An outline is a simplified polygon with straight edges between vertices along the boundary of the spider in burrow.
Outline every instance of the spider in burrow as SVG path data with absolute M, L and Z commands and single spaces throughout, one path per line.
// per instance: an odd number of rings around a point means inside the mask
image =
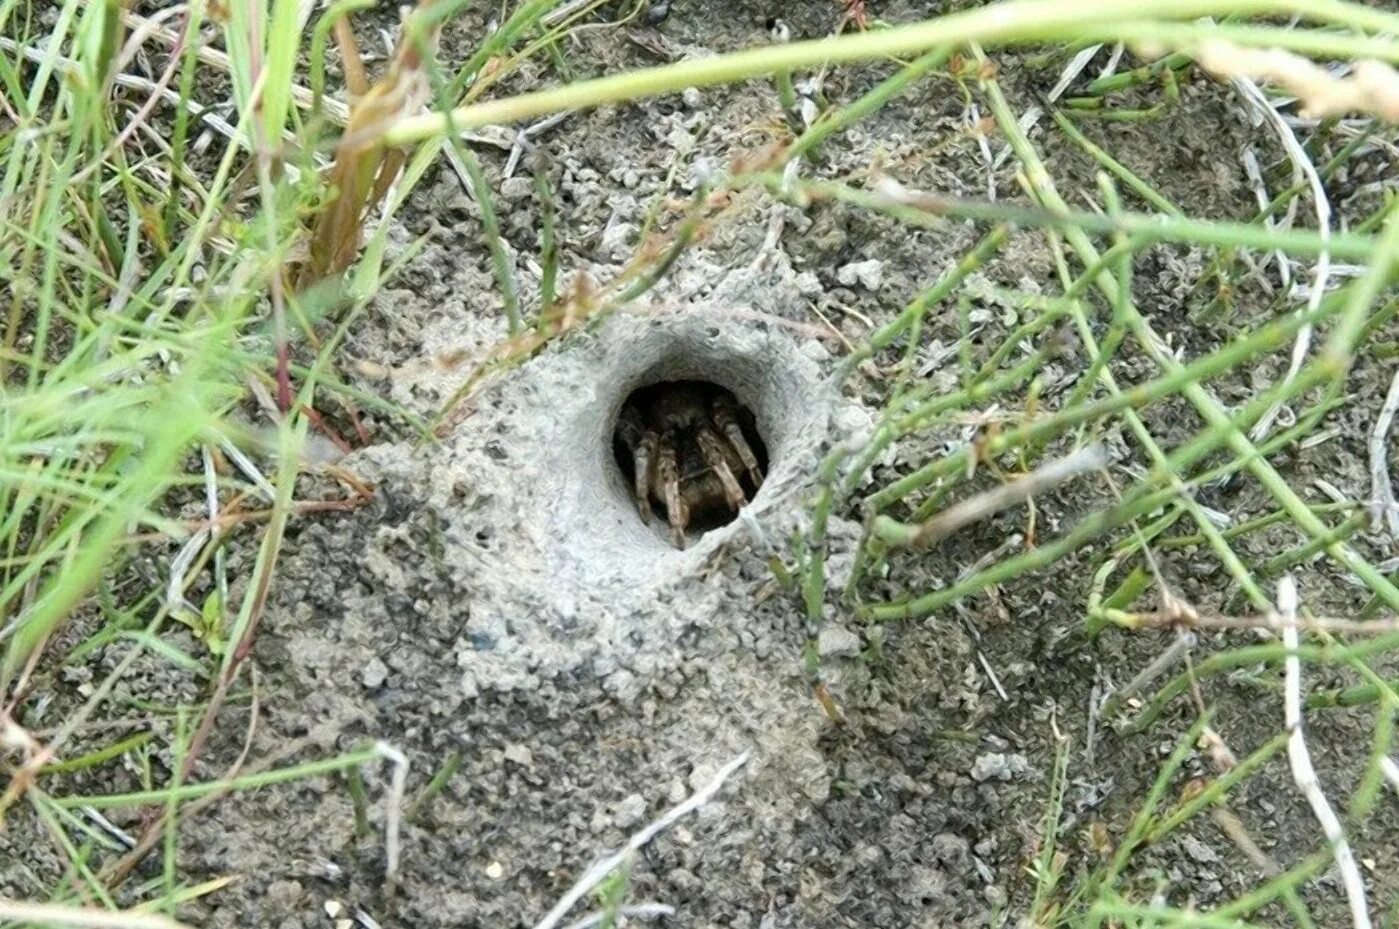
M 701 381 L 670 381 L 635 390 L 621 408 L 615 434 L 615 450 L 619 464 L 632 482 L 636 505 L 644 523 L 653 514 L 666 520 L 673 546 L 684 549 L 687 531 L 694 527 L 706 530 L 728 522 L 762 485 L 767 453 L 756 430 L 752 415 L 727 389 Z

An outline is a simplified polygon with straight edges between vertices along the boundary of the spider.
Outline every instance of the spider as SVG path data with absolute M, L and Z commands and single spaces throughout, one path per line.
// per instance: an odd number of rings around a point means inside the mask
M 729 391 L 708 382 L 677 381 L 658 384 L 634 392 L 623 405 L 616 430 L 618 458 L 633 481 L 634 498 L 644 523 L 651 512 L 665 513 L 673 546 L 684 549 L 687 531 L 692 525 L 721 522 L 719 515 L 739 510 L 763 482 L 761 442 L 753 440 L 752 418 Z

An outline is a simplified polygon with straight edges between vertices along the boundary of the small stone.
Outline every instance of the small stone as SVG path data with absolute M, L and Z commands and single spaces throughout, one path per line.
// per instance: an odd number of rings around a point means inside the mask
M 840 626 L 826 626 L 820 633 L 818 639 L 818 652 L 821 657 L 844 656 L 853 656 L 858 654 L 862 643 L 858 635 Z
M 804 271 L 797 274 L 794 279 L 794 286 L 802 295 L 811 297 L 819 296 L 824 292 L 824 288 L 818 275 L 812 271 Z
M 631 794 L 619 803 L 613 816 L 613 822 L 619 829 L 629 829 L 641 822 L 645 815 L 647 808 L 646 800 L 640 794 Z
M 505 867 L 499 861 L 492 861 L 486 866 L 485 871 L 488 878 L 492 880 L 499 880 L 505 875 Z
M 688 191 L 693 191 L 706 184 L 714 177 L 717 172 L 715 165 L 710 159 L 703 157 L 698 157 L 691 164 L 690 169 L 685 178 L 682 185 Z
M 667 143 L 676 153 L 685 154 L 693 149 L 695 140 L 693 135 L 682 126 L 674 125 L 666 138 Z
M 969 852 L 969 843 L 963 838 L 951 833 L 941 833 L 934 836 L 931 841 L 932 849 L 935 856 L 944 863 L 960 865 L 967 859 Z
M 681 98 L 683 105 L 689 108 L 696 109 L 703 105 L 703 96 L 697 88 L 691 87 L 682 91 Z
M 799 351 L 808 358 L 818 363 L 822 363 L 828 361 L 831 357 L 831 352 L 817 340 L 813 339 L 804 342 L 800 347 Z
M 1182 840 L 1182 845 L 1185 851 L 1193 860 L 1203 863 L 1213 863 L 1218 861 L 1218 854 L 1210 847 L 1194 836 L 1185 836 Z
M 323 906 L 324 912 L 328 918 L 335 919 L 341 915 L 344 911 L 344 906 L 340 901 L 332 899 L 325 901 Z
M 517 744 L 513 744 L 506 747 L 503 753 L 505 759 L 523 767 L 533 767 L 532 753 L 527 747 Z
M 343 918 L 335 921 L 334 925 L 335 929 L 353 929 L 355 924 L 353 920 L 347 918 Z
M 1025 756 L 1018 754 L 988 753 L 975 758 L 970 775 L 976 782 L 983 782 L 993 779 L 1001 781 L 1008 781 L 1022 776 L 1031 768 Z
M 837 272 L 837 280 L 842 284 L 851 286 L 858 282 L 861 286 L 870 291 L 877 291 L 882 284 L 883 262 L 877 259 L 869 259 L 864 261 L 851 263 L 840 268 Z
M 614 214 L 605 227 L 602 234 L 600 246 L 604 255 L 611 258 L 619 257 L 629 250 L 629 244 L 637 230 L 633 224 L 623 221 L 618 214 Z
M 674 868 L 665 875 L 667 883 L 683 895 L 698 893 L 704 886 L 698 877 L 691 872 L 683 868 Z
M 295 909 L 301 902 L 303 887 L 299 882 L 292 880 L 274 880 L 267 887 L 265 891 L 265 898 L 270 906 L 280 909 Z
M 687 779 L 688 785 L 691 791 L 698 791 L 710 783 L 718 773 L 722 766 L 722 762 L 709 760 L 700 762 L 694 765 Z
M 376 657 L 363 667 L 361 674 L 361 680 L 365 688 L 375 690 L 383 686 L 387 679 L 390 670 L 383 661 Z
M 500 187 L 502 198 L 508 201 L 517 201 L 529 198 L 533 193 L 533 179 L 527 176 L 514 176 L 503 181 Z

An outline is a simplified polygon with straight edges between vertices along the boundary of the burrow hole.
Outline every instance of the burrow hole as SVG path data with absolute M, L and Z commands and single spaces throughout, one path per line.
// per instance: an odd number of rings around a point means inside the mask
M 758 493 L 769 466 L 768 452 L 752 411 L 730 391 L 717 383 L 699 380 L 671 380 L 648 384 L 634 390 L 624 402 L 613 431 L 613 452 L 636 513 L 644 514 L 672 539 L 660 464 L 668 448 L 674 451 L 679 477 L 678 487 L 689 513 L 684 534 L 687 546 L 704 534 L 727 524 L 738 516 L 726 495 L 722 481 L 703 453 L 701 444 L 717 439 L 726 462 L 748 502 Z M 641 440 L 654 449 L 648 469 L 651 475 L 644 505 L 640 505 L 635 493 L 636 459 L 634 447 Z M 742 463 L 742 454 L 725 433 L 725 421 L 737 424 L 744 443 L 757 461 L 757 480 Z

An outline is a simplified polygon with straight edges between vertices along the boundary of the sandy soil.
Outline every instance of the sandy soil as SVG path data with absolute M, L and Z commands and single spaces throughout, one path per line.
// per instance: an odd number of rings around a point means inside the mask
M 198 926 L 325 926 L 328 901 L 387 927 L 531 926 L 590 863 L 746 751 L 751 759 L 714 804 L 652 844 L 635 860 L 627 900 L 674 906 L 673 927 L 1003 926 L 1025 917 L 1056 751 L 1070 756 L 1060 836 L 1070 880 L 1100 860 L 1089 837 L 1095 823 L 1120 838 L 1162 762 L 1196 714 L 1185 698 L 1143 736 L 1089 710 L 1105 691 L 1132 678 L 1172 641 L 1166 632 L 1079 638 L 1093 551 L 920 622 L 867 628 L 833 595 L 824 640 L 826 674 L 849 719 L 834 727 L 811 698 L 802 671 L 802 611 L 773 581 L 765 563 L 800 522 L 812 465 L 831 443 L 865 428 L 887 385 L 859 378 L 841 395 L 825 382 L 842 345 L 808 334 L 828 321 L 853 341 L 887 318 L 977 239 L 969 224 L 917 231 L 831 203 L 800 211 L 755 199 L 713 230 L 645 304 L 553 349 L 485 389 L 458 430 L 437 446 L 421 446 L 402 424 L 369 416 L 376 443 L 341 462 L 377 487 L 374 504 L 352 513 L 299 520 L 291 529 L 255 660 L 259 715 L 249 757 L 269 757 L 294 744 L 308 758 L 383 738 L 409 756 L 411 797 L 451 754 L 462 753 L 459 773 L 403 832 L 401 876 L 387 887 L 382 829 L 387 769 L 367 775 L 375 834 L 359 840 L 344 779 L 324 778 L 237 795 L 184 822 L 179 842 L 186 880 L 237 872 L 241 880 L 183 914 Z M 744 380 L 724 358 L 754 359 L 798 387 L 771 392 L 762 377 L 742 389 L 767 397 L 766 429 L 788 433 L 786 470 L 753 514 L 682 555 L 637 524 L 605 462 L 611 411 L 646 368 L 634 364 L 634 346 L 677 340 L 703 356 L 704 330 L 718 327 L 732 345 L 700 366 L 705 376 Z M 563 268 L 605 277 L 629 258 L 642 217 L 675 169 L 679 188 L 782 132 L 772 88 L 756 83 L 574 115 L 540 137 L 560 195 Z M 358 325 L 345 350 L 359 384 L 425 414 L 435 409 L 464 375 L 439 359 L 481 356 L 505 331 L 474 207 L 449 169 L 436 169 L 414 194 L 399 241 L 427 234 L 427 245 Z M 1189 75 L 1179 104 L 1150 124 L 1089 123 L 1084 130 L 1192 214 L 1247 219 L 1255 205 L 1239 156 L 1250 143 L 1268 165 L 1280 156 L 1225 89 Z M 1228 805 L 1273 863 L 1249 857 L 1209 815 L 1135 857 L 1125 886 L 1179 905 L 1225 901 L 1322 846 L 1316 826 L 1276 757 Z M 935 77 L 829 146 L 814 172 L 855 177 L 877 162 L 908 185 L 966 195 L 1014 194 L 1013 158 L 990 176 L 955 85 Z M 661 28 L 588 31 L 567 52 L 579 75 L 763 42 L 766 6 L 681 0 Z M 1196 249 L 1161 247 L 1137 265 L 1137 298 L 1189 356 L 1218 342 L 1230 321 L 1202 324 L 1190 314 L 1204 260 Z M 1281 731 L 1281 697 L 1274 674 L 1247 669 L 1205 683 L 1217 728 L 1240 756 Z M 1333 441 L 1279 455 L 1278 466 L 1311 499 L 1317 476 L 1360 498 L 1366 494 L 1364 442 L 1374 404 L 1346 408 Z M 1007 512 L 869 585 L 868 598 L 937 586 L 1023 532 L 1023 513 Z M 505 150 L 481 146 L 528 300 L 533 295 L 537 213 L 526 168 L 503 178 Z M 1333 710 L 1312 721 L 1318 766 L 1338 797 L 1348 794 L 1367 752 L 1368 714 Z M 1206 549 L 1166 551 L 1161 570 L 1193 603 L 1220 607 L 1233 594 L 1224 571 Z M 1054 262 L 1041 236 L 1019 233 L 983 274 L 992 283 L 1050 289 Z M 1035 134 L 1066 197 L 1094 192 L 1093 162 L 1042 126 Z M 1109 500 L 1102 488 L 1072 487 L 1039 500 L 1039 530 L 1045 538 Z M 1299 569 L 1304 592 L 1319 610 L 1355 611 L 1365 594 L 1318 562 Z M 200 686 L 152 660 L 123 685 L 124 694 L 162 703 L 192 699 Z M 242 750 L 248 705 L 229 708 L 198 773 L 215 778 Z M 1017 57 L 998 56 L 1004 82 L 1022 111 L 1054 84 L 1060 65 L 1033 72 Z M 60 868 L 28 844 L 39 827 L 20 818 L 0 841 L 40 886 Z M 1362 859 L 1393 862 L 1399 849 L 1399 812 L 1390 804 L 1358 838 Z M 1205 490 L 1200 502 L 1237 520 L 1269 509 L 1248 480 Z M 966 438 L 951 432 L 900 445 L 876 473 L 884 479 Z M 798 37 L 830 30 L 837 7 L 806 2 L 780 11 Z M 1166 446 L 1198 428 L 1192 415 L 1168 404 L 1145 418 Z M 848 100 L 890 71 L 878 66 L 831 73 L 825 94 Z M 1216 385 L 1228 404 L 1278 375 L 1282 361 Z M 1337 886 L 1327 878 L 1305 890 L 1318 920 L 1344 913 Z M 464 55 L 483 25 L 469 13 L 442 38 L 445 56 Z M 853 509 L 832 526 L 836 578 L 860 528 Z M 959 337 L 953 308 L 925 331 L 929 360 Z M 130 771 L 74 778 L 79 789 L 107 792 L 137 786 Z M 1250 557 L 1299 542 L 1283 528 L 1243 546 Z M 1170 786 L 1169 797 L 1212 768 L 1199 752 Z M 988 305 L 981 338 L 992 346 L 1007 329 L 999 309 Z M 1393 868 L 1370 871 L 1377 900 L 1394 902 Z M 1248 637 L 1201 636 L 1197 658 Z M 1056 394 L 1075 370 L 1050 366 L 1045 392 Z M 1103 436 L 1123 457 L 1141 460 L 1129 436 Z M 71 674 L 90 679 L 113 660 L 101 653 Z M 6 892 L 37 892 L 19 872 L 0 879 Z M 784 222 L 775 250 L 761 249 L 775 214 Z M 1147 376 L 1146 363 L 1125 359 L 1120 377 Z M 893 21 L 915 14 L 895 4 L 876 12 Z M 1385 372 L 1361 368 L 1359 394 Z M 554 76 L 528 70 L 517 86 Z M 1351 681 L 1336 671 L 1315 687 Z

